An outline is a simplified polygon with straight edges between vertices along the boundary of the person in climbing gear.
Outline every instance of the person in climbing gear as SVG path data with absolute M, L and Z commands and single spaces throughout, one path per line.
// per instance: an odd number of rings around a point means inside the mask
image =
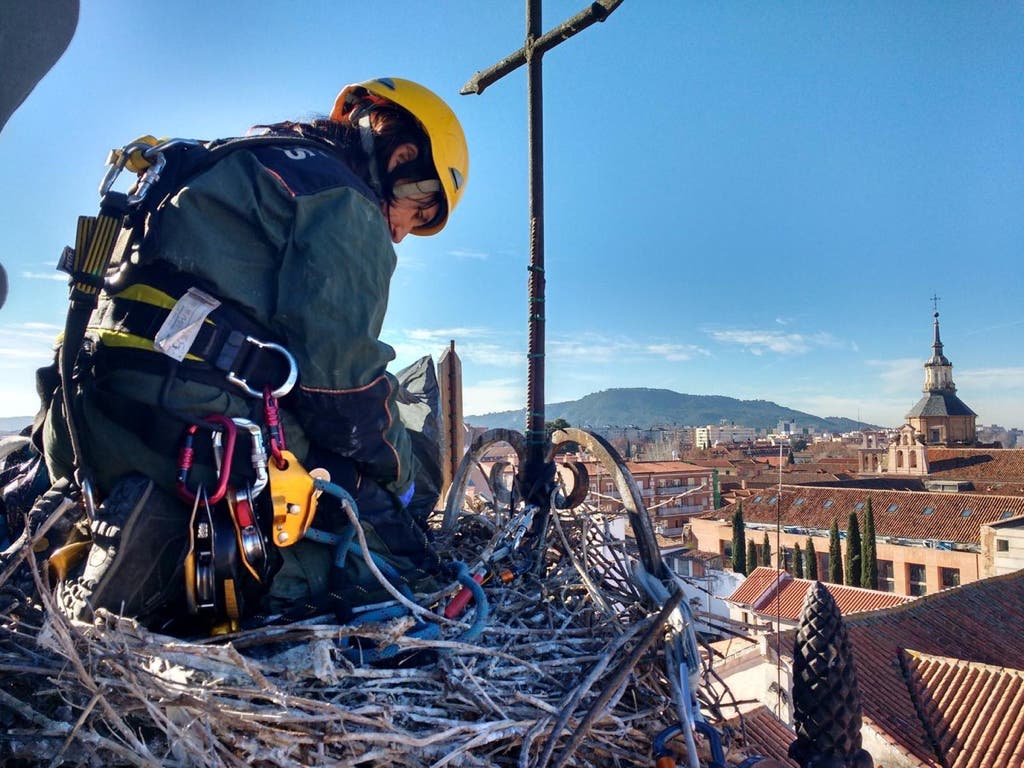
M 395 351 L 379 340 L 398 243 L 407 236 L 439 233 L 460 200 L 468 177 L 468 151 L 461 125 L 445 101 L 420 84 L 397 78 L 380 78 L 344 87 L 327 118 L 259 126 L 246 138 L 202 146 L 217 161 L 196 161 L 197 147 L 168 148 L 166 168 L 145 217 L 129 231 L 117 276 L 110 278 L 91 319 L 72 382 L 60 382 L 49 368 L 38 375 L 45 414 L 37 434 L 51 478 L 79 477 L 86 465 L 101 503 L 82 525 L 81 563 L 58 564 L 60 603 L 68 614 L 85 619 L 99 606 L 138 617 L 151 626 L 172 626 L 184 613 L 201 614 L 206 597 L 238 577 L 255 583 L 255 593 L 218 594 L 232 618 L 333 610 L 343 617 L 355 606 L 389 598 L 358 555 L 346 554 L 337 541 L 353 539 L 348 516 L 336 498 L 322 493 L 308 527 L 331 545 L 306 537 L 296 542 L 271 530 L 271 496 L 280 494 L 275 473 L 306 468 L 351 493 L 370 546 L 396 580 L 412 586 L 437 574 L 437 560 L 425 536 L 424 514 L 411 512 L 417 467 L 406 429 L 397 417 L 395 377 L 385 370 Z M 224 478 L 235 531 L 209 536 Z M 61 388 L 73 387 L 71 427 L 78 426 L 78 451 L 70 435 Z M 260 441 L 267 446 L 270 481 L 266 492 L 266 471 L 256 456 Z

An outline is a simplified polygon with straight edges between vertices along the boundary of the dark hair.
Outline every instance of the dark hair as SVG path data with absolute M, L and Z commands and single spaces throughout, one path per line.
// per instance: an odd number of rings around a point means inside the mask
M 400 177 L 418 180 L 436 177 L 431 154 L 429 137 L 419 122 L 410 112 L 396 105 L 386 103 L 375 105 L 369 113 L 371 129 L 375 139 L 374 156 L 378 164 L 377 173 L 383 184 L 385 197 L 392 200 L 392 186 Z M 363 149 L 359 129 L 348 122 L 335 121 L 321 115 L 306 122 L 286 121 L 274 124 L 255 126 L 270 132 L 297 135 L 326 144 L 339 154 L 354 172 L 366 181 L 370 182 L 369 158 Z M 394 151 L 403 143 L 413 143 L 418 149 L 417 159 L 400 165 L 389 174 L 387 164 Z M 432 203 L 439 203 L 443 213 L 445 206 L 443 194 L 438 193 Z

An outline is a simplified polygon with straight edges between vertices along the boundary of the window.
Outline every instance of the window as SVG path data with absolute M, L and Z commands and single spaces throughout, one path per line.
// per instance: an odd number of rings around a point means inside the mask
M 827 552 L 824 553 L 816 552 L 818 563 L 818 578 L 822 581 L 827 581 L 829 574 L 829 556 Z
M 923 511 L 923 515 L 926 516 L 931 516 L 934 512 L 935 510 L 933 506 L 926 506 Z
M 823 504 L 823 508 L 827 509 L 831 507 L 833 504 L 833 500 L 829 499 L 830 500 L 826 500 Z
M 960 586 L 960 570 L 956 568 L 940 568 L 940 579 L 942 589 L 946 589 Z
M 779 497 L 773 496 L 768 500 L 768 505 L 772 505 L 776 503 Z
M 898 504 L 892 504 L 887 508 L 887 512 L 892 513 L 898 510 L 899 506 Z
M 909 590 L 909 594 L 913 596 L 921 596 L 927 593 L 925 565 L 909 563 L 907 566 L 907 577 Z
M 857 503 L 856 503 L 854 508 L 858 511 L 864 508 L 865 504 L 866 503 L 862 501 Z
M 971 516 L 972 512 L 972 510 L 968 508 L 966 508 L 961 513 L 962 517 L 966 518 Z
M 878 580 L 878 584 L 879 590 L 892 593 L 895 592 L 894 565 L 892 560 L 877 560 Z
M 996 539 L 996 552 L 1009 552 L 1009 540 L 1003 539 Z
M 795 499 L 794 505 L 798 507 L 803 505 L 805 503 L 805 499 L 802 497 Z
M 1003 512 L 1002 512 L 999 519 L 1003 520 L 1004 519 L 1008 519 L 1014 515 L 1011 511 L 1005 511 Z
M 763 497 L 764 496 L 759 495 L 754 498 L 754 502 L 756 503 L 760 503 L 762 501 Z

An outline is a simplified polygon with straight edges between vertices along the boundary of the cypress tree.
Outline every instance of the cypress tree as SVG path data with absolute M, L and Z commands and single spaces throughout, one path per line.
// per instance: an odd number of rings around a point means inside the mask
M 859 520 L 856 513 L 850 513 L 848 521 L 846 557 L 845 584 L 858 587 L 861 581 L 862 559 L 862 551 Z
M 798 542 L 794 543 L 793 556 L 793 574 L 795 578 L 804 578 L 804 569 L 803 554 Z
M 843 585 L 843 566 L 841 546 L 839 536 L 837 521 L 833 519 L 829 535 L 829 582 Z
M 743 517 L 742 503 L 740 501 L 734 514 L 732 522 L 732 544 L 733 566 L 734 572 L 745 575 L 748 573 L 746 556 L 746 548 L 745 525 Z
M 811 537 L 807 537 L 806 544 L 807 578 L 817 581 L 819 579 L 817 558 L 813 540 Z
M 863 528 L 861 574 L 861 587 L 877 590 L 879 586 L 878 575 L 875 528 L 871 497 L 867 498 Z
M 767 530 L 764 535 L 762 554 L 762 560 L 761 564 L 767 567 L 772 567 L 772 561 L 771 563 L 772 553 L 771 546 Z
M 753 570 L 757 567 L 758 563 L 757 549 L 754 540 L 748 541 L 747 558 L 749 572 Z

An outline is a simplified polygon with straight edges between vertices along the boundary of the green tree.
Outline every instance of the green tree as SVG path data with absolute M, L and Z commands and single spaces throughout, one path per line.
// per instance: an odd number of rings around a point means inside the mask
M 877 590 L 879 586 L 877 562 L 876 537 L 871 498 L 867 497 L 863 523 L 861 578 L 860 583 L 862 587 Z
M 807 578 L 817 581 L 819 578 L 817 557 L 814 545 L 813 538 L 807 537 L 806 544 Z
M 545 433 L 549 443 L 554 431 L 571 427 L 571 424 L 561 417 L 551 421 L 545 421 Z M 556 454 L 571 453 L 576 451 L 578 447 L 576 443 L 567 442 L 561 444 L 556 451 Z
M 745 523 L 743 517 L 742 502 L 739 502 L 732 520 L 732 544 L 733 566 L 734 572 L 746 575 L 748 573 L 746 555 Z
M 794 543 L 793 556 L 793 574 L 795 578 L 804 578 L 804 568 L 803 553 L 798 542 Z
M 772 567 L 772 551 L 770 542 L 767 531 L 765 531 L 762 547 L 762 555 L 761 564 L 766 567 Z
M 752 539 L 748 541 L 747 557 L 748 571 L 754 570 L 758 564 L 758 556 L 756 544 Z
M 849 516 L 846 540 L 846 555 L 845 584 L 853 586 L 859 586 L 861 579 L 861 571 L 862 551 L 860 531 L 860 524 L 856 513 L 851 512 Z
M 843 566 L 842 553 L 837 522 L 834 518 L 833 520 L 829 535 L 829 582 L 843 585 Z

